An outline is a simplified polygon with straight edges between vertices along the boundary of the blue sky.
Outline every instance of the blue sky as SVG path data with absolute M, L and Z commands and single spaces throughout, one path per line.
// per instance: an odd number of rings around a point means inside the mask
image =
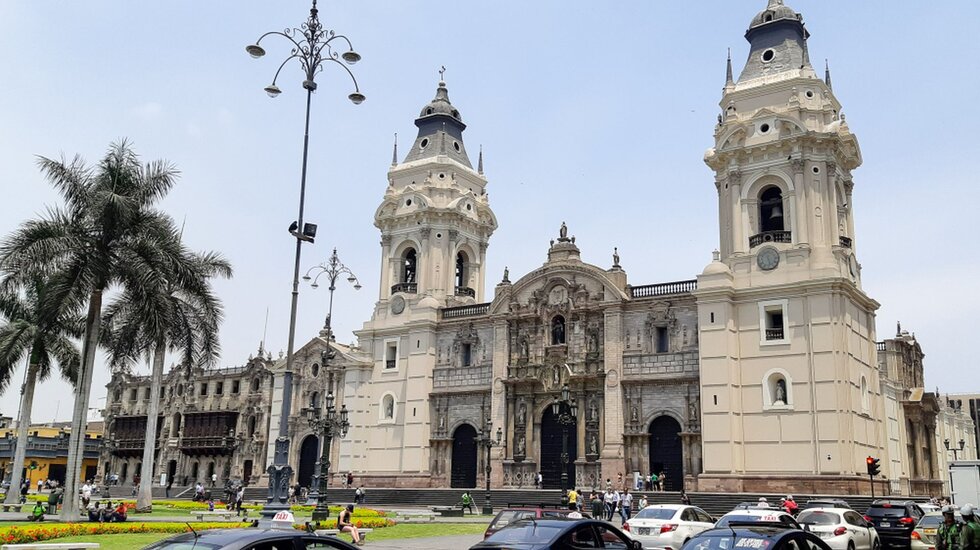
M 331 67 L 319 77 L 313 107 L 307 217 L 320 228 L 316 245 L 304 248 L 303 268 L 327 259 L 333 246 L 365 286 L 358 292 L 341 286 L 335 297 L 335 326 L 342 342 L 369 316 L 378 294 L 380 244 L 372 216 L 383 195 L 395 131 L 404 150 L 415 137 L 414 118 L 435 92 L 439 66 L 445 65 L 450 97 L 469 126 L 464 138 L 471 155 L 484 145 L 490 200 L 500 224 L 488 251 L 488 297 L 506 264 L 513 279 L 543 263 L 548 243 L 565 220 L 589 262 L 608 267 L 616 245 L 633 285 L 693 278 L 707 264 L 717 243 L 716 195 L 702 154 L 711 144 L 729 46 L 738 72 L 748 52 L 743 31 L 766 0 L 571 2 L 553 0 L 443 3 L 365 1 L 320 3 L 322 22 L 350 38 L 364 59 L 354 69 L 367 102 L 350 105 L 348 77 Z M 273 101 L 261 91 L 289 50 L 269 39 L 267 57 L 253 61 L 243 49 L 263 32 L 300 24 L 308 14 L 308 1 L 267 2 L 131 1 L 37 2 L 10 0 L 0 3 L 0 125 L 0 235 L 58 201 L 36 170 L 34 156 L 82 155 L 94 164 L 111 141 L 127 136 L 146 160 L 166 158 L 179 166 L 183 178 L 163 206 L 179 221 L 186 219 L 185 237 L 194 248 L 220 250 L 234 263 L 236 277 L 216 285 L 226 305 L 222 365 L 242 364 L 259 346 L 268 307 L 267 347 L 275 352 L 286 347 L 293 244 L 285 229 L 296 214 L 304 105 L 299 66 L 286 67 L 279 83 L 284 93 Z M 810 56 L 831 61 L 836 93 L 862 146 L 865 165 L 855 172 L 856 242 L 866 292 L 880 302 L 878 339 L 893 335 L 896 321 L 917 334 L 926 352 L 927 386 L 945 391 L 980 390 L 970 346 L 980 295 L 975 287 L 979 266 L 974 224 L 980 193 L 976 174 L 979 70 L 976 42 L 980 3 L 964 1 L 913 2 L 794 0 L 811 30 Z M 327 291 L 302 288 L 297 341 L 314 336 L 325 318 Z M 44 384 L 35 409 L 35 420 L 68 419 L 72 400 L 65 383 Z M 0 412 L 16 414 L 20 374 L 0 399 Z M 92 406 L 103 406 L 105 371 L 96 375 Z

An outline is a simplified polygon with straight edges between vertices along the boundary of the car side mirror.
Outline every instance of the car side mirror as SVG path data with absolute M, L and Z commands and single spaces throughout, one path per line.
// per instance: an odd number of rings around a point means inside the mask
M 632 541 L 632 549 L 635 550 L 643 550 L 643 546 L 641 542 L 639 541 L 634 541 L 636 540 Z

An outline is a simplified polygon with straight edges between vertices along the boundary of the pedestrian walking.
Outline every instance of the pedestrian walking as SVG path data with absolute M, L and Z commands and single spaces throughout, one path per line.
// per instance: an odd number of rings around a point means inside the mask
M 604 514 L 604 504 L 602 498 L 600 498 L 600 494 L 594 491 L 590 494 L 590 500 L 592 515 L 593 518 L 597 519 L 601 519 Z
M 470 513 L 473 514 L 473 500 L 471 496 L 468 491 L 464 491 L 461 498 L 461 510 L 469 510 Z
M 645 495 L 641 495 L 638 501 L 638 510 L 642 510 L 646 508 L 648 505 L 648 501 Z
M 614 495 L 613 491 L 611 487 L 607 487 L 606 491 L 603 496 L 603 500 L 604 510 L 603 516 L 607 521 L 611 521 L 615 508 Z
M 960 550 L 980 550 L 980 522 L 976 516 L 973 504 L 966 503 L 960 510 L 964 524 L 961 528 L 960 533 Z
M 236 516 L 241 515 L 244 496 L 244 484 L 238 488 L 235 497 L 235 502 Z
M 621 496 L 620 503 L 620 514 L 623 523 L 626 523 L 631 518 L 633 497 L 628 488 L 626 488 Z
M 217 479 L 217 475 L 216 473 L 212 473 L 211 478 L 211 488 L 214 488 L 216 485 Z
M 666 492 L 667 488 L 667 478 L 666 474 L 662 469 L 658 477 L 660 484 L 661 490 Z
M 354 477 L 351 471 L 350 473 L 350 470 L 347 474 L 346 479 L 347 488 L 349 488 L 353 486 Z
M 936 550 L 959 550 L 960 546 L 961 526 L 955 519 L 955 507 L 951 506 L 945 506 L 942 508 L 943 522 L 937 531 L 936 542 Z
M 165 487 L 165 497 L 169 499 L 170 497 L 170 493 L 173 483 L 173 479 L 171 476 L 170 480 L 169 478 Z
M 682 489 L 680 497 L 682 504 L 687 505 L 691 505 L 691 500 L 684 490 Z
M 655 473 L 651 473 L 651 491 L 660 491 L 660 477 Z

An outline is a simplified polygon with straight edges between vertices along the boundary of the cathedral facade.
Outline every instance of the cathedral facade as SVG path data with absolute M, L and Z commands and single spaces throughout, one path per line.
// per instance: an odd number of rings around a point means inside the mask
M 892 364 L 880 359 L 875 330 L 877 303 L 862 288 L 852 193 L 862 154 L 833 91 L 829 70 L 821 77 L 811 65 L 803 17 L 779 0 L 770 0 L 745 32 L 751 51 L 737 79 L 730 61 L 712 146 L 705 155 L 718 196 L 719 245 L 712 262 L 690 281 L 630 281 L 614 249 L 608 267 L 583 263 L 577 238 L 563 222 L 548 244 L 542 239 L 542 266 L 519 277 L 505 271 L 487 296 L 486 258 L 498 220 L 490 205 L 481 153 L 475 167 L 462 139 L 466 126 L 443 81 L 415 119 L 418 135 L 403 158 L 395 152 L 375 220 L 381 239 L 381 280 L 374 312 L 357 333 L 357 346 L 338 345 L 327 328 L 295 353 L 291 418 L 301 418 L 306 407 L 320 407 L 328 393 L 350 412 L 350 435 L 331 445 L 332 474 L 352 472 L 362 484 L 377 487 L 477 487 L 489 480 L 493 487 L 532 486 L 539 471 L 546 487 L 598 487 L 652 473 L 665 476 L 665 489 L 867 493 L 866 457 L 881 457 L 883 474 L 896 494 L 935 491 L 942 472 L 922 461 L 935 454 L 935 432 L 906 421 L 904 411 L 920 411 L 921 379 L 897 379 Z M 257 401 L 200 396 L 207 373 L 194 374 L 197 395 L 173 393 L 188 381 L 170 380 L 161 438 L 160 474 L 175 460 L 198 464 L 196 478 L 203 477 L 201 449 L 183 443 L 191 426 L 186 415 L 237 411 L 206 434 L 225 440 L 215 467 L 233 477 L 257 477 L 272 461 L 272 444 L 278 432 L 285 364 L 261 353 L 246 366 Z M 301 486 L 312 483 L 319 441 L 304 421 L 289 422 L 290 455 Z M 120 375 L 110 383 L 110 396 L 137 383 Z M 121 405 L 110 426 L 127 418 Z

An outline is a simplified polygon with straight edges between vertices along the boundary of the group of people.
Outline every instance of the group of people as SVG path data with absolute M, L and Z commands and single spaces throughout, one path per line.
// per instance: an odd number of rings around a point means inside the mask
M 796 503 L 792 495 L 788 495 L 780 500 L 779 508 L 791 515 L 795 517 L 800 511 L 799 505 Z M 756 506 L 758 508 L 773 508 L 765 497 L 760 497 Z
M 637 489 L 656 492 L 666 490 L 666 474 L 662 469 L 659 474 L 652 471 L 647 475 L 645 477 L 641 475 L 637 478 Z
M 980 550 L 980 520 L 976 515 L 974 505 L 966 504 L 958 509 L 952 505 L 946 505 L 942 507 L 943 523 L 939 528 L 936 537 L 936 550 Z M 955 515 L 958 510 L 961 515 L 964 523 L 957 522 Z
M 102 523 L 109 522 L 123 522 L 127 520 L 128 516 L 128 509 L 126 505 L 123 501 L 119 501 L 114 507 L 111 501 L 106 501 L 104 507 L 100 500 L 86 505 L 87 513 L 89 521 Z

